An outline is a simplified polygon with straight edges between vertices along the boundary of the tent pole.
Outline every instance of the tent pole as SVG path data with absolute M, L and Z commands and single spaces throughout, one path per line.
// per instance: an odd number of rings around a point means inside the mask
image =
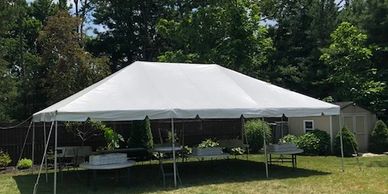
M 34 164 L 35 160 L 34 162 L 35 148 L 35 122 L 33 122 L 32 125 L 33 125 L 32 128 L 32 153 L 31 158 L 32 162 L 32 166 L 31 171 L 33 175 L 34 173 Z
M 267 153 L 266 139 L 266 135 L 264 129 L 264 119 L 262 116 L 261 120 L 262 118 L 262 125 L 263 141 L 264 152 L 265 158 L 265 164 L 266 174 L 266 178 L 269 178 L 268 164 Z
M 340 140 L 341 156 L 341 169 L 343 173 L 344 171 L 344 156 L 343 143 L 343 139 L 342 128 L 343 128 L 342 126 L 343 124 L 341 115 L 339 115 L 339 119 L 340 127 L 339 131 L 340 133 Z
M 35 182 L 33 190 L 33 194 L 36 194 L 37 192 L 38 187 L 41 173 L 45 159 L 47 155 L 47 151 L 49 143 L 50 142 L 46 142 L 44 146 L 44 151 L 41 163 L 40 162 L 39 170 L 37 176 L 36 182 Z M 50 138 L 52 133 L 54 122 L 52 122 L 49 132 L 48 137 Z M 47 177 L 47 168 L 46 170 L 46 179 Z M 47 183 L 47 178 L 46 181 Z M 45 123 L 44 126 L 45 127 Z M 45 128 L 43 129 L 45 130 Z
M 174 120 L 175 119 L 171 118 L 171 124 L 172 138 L 172 142 L 173 164 L 173 170 L 174 182 L 174 186 L 177 187 L 177 183 L 176 170 L 176 161 L 175 144 L 175 133 L 174 124 Z
M 58 134 L 57 127 L 57 120 L 55 120 L 55 129 L 54 146 L 54 192 L 52 193 L 56 194 L 57 192 L 57 138 Z
M 284 137 L 284 113 L 281 118 L 281 138 Z
M 47 149 L 46 152 L 44 154 L 44 158 L 45 172 L 46 184 L 48 181 L 48 171 L 47 166 L 48 168 L 47 163 Z M 44 144 L 46 147 L 47 142 L 46 129 L 46 122 L 43 122 L 44 139 Z

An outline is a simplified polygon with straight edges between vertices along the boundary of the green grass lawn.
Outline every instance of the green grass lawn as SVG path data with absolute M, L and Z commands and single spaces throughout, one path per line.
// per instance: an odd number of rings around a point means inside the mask
M 314 157 L 302 156 L 298 158 L 298 168 L 294 170 L 288 164 L 272 166 L 270 170 L 270 178 L 266 180 L 263 159 L 261 155 L 251 155 L 249 160 L 241 159 L 202 161 L 194 161 L 178 164 L 183 184 L 177 189 L 171 188 L 172 182 L 168 182 L 170 186 L 166 188 L 163 187 L 159 171 L 159 167 L 155 162 L 151 164 L 147 163 L 137 165 L 132 168 L 131 184 L 125 185 L 113 178 L 112 173 L 101 174 L 103 179 L 98 180 L 97 191 L 93 191 L 87 184 L 87 172 L 83 170 L 77 171 L 68 171 L 59 176 L 58 187 L 59 193 L 71 194 L 76 193 L 93 193 L 98 194 L 106 193 L 110 194 L 127 193 L 239 193 L 388 193 L 388 156 L 365 158 L 360 158 L 360 167 L 355 158 L 345 158 L 345 173 L 340 171 L 340 158 L 334 157 Z M 0 174 L 0 193 L 31 193 L 36 176 L 23 173 Z M 49 174 L 50 182 L 46 183 L 42 175 L 38 193 L 52 193 L 52 174 Z

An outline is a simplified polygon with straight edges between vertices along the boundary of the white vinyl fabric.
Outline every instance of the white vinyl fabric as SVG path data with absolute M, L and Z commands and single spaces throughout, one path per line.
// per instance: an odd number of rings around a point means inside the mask
M 151 119 L 184 118 L 194 118 L 198 116 L 202 118 L 239 118 L 242 114 L 245 118 L 260 117 L 281 117 L 283 114 L 288 117 L 316 116 L 325 115 L 338 115 L 340 110 L 339 106 L 328 103 L 288 90 L 250 77 L 215 64 L 158 63 L 154 62 L 134 62 L 134 63 L 81 91 L 33 115 L 33 122 L 46 121 L 84 121 L 89 118 L 93 120 L 108 121 L 135 120 L 143 119 L 147 116 Z

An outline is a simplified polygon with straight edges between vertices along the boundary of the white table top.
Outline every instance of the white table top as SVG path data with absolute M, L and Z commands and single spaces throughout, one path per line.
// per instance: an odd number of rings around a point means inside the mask
M 152 150 L 155 152 L 166 153 L 172 153 L 173 149 L 172 146 L 164 146 L 160 147 L 156 147 Z M 183 149 L 182 146 L 176 146 L 175 149 L 175 151 L 181 151 Z
M 280 154 L 289 155 L 302 153 L 305 151 L 302 149 L 295 149 L 297 150 L 283 151 L 268 151 L 268 154 Z
M 100 165 L 92 165 L 87 162 L 85 162 L 81 164 L 80 165 L 81 168 L 92 170 L 111 170 L 116 169 L 127 168 L 132 166 L 135 165 L 136 162 L 132 160 L 129 160 L 123 163 L 110 164 Z

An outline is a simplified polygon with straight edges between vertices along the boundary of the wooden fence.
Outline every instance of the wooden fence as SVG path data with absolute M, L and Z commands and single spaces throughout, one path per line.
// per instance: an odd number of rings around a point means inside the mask
M 206 138 L 223 139 L 242 138 L 241 119 L 205 119 L 207 120 L 198 119 L 182 120 L 178 119 L 174 121 L 175 123 L 175 130 L 181 144 L 192 146 L 199 143 Z M 12 129 L 0 130 L 0 149 L 10 154 L 12 161 L 12 165 L 15 165 L 19 157 L 26 158 L 32 158 L 32 129 L 30 129 L 29 134 L 27 134 L 29 123 L 27 123 Z M 155 143 L 160 143 L 160 139 L 167 139 L 168 134 L 167 132 L 171 127 L 171 120 L 151 120 L 151 126 L 154 142 Z M 64 124 L 59 122 L 58 125 L 58 146 L 68 146 L 81 145 L 82 141 L 77 137 L 65 129 Z M 41 160 L 44 150 L 44 136 L 43 123 L 35 123 L 35 152 L 34 156 L 36 164 Z M 133 122 L 110 122 L 106 124 L 109 125 L 124 137 L 124 139 L 128 139 L 130 128 Z M 88 145 L 93 147 L 93 149 L 104 146 L 105 142 L 103 136 L 99 136 L 86 141 L 84 145 Z M 54 142 L 54 129 L 50 141 L 50 148 L 52 149 Z M 50 123 L 46 123 L 46 135 L 49 133 Z M 26 135 L 27 136 L 26 143 L 23 153 L 21 152 Z M 0 124 L 0 126 L 9 126 L 13 124 L 3 124 Z

